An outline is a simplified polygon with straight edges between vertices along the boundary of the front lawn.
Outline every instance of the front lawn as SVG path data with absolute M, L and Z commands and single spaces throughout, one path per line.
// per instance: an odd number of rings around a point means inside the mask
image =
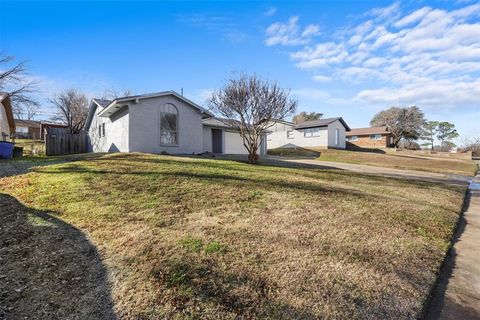
M 140 154 L 110 154 L 71 162 L 39 167 L 30 173 L 0 179 L 0 219 L 3 223 L 0 232 L 0 255 L 11 263 L 0 262 L 0 290 L 0 316 L 3 311 L 10 318 L 48 318 L 49 310 L 58 318 L 108 318 L 112 308 L 119 318 L 152 319 L 170 318 L 187 319 L 285 318 L 410 319 L 419 317 L 445 254 L 461 209 L 465 189 L 423 182 L 368 176 L 337 170 L 253 166 L 239 162 Z
M 409 170 L 414 170 L 430 172 L 459 174 L 471 176 L 474 176 L 478 169 L 477 165 L 472 160 L 447 159 L 435 157 L 423 157 L 400 154 L 387 154 L 380 152 L 372 152 L 328 149 L 320 149 L 316 148 L 306 149 L 301 148 L 295 149 L 278 148 L 278 149 L 267 150 L 269 155 L 273 155 L 291 157 L 303 157 L 308 156 L 315 157 L 319 160 L 323 161 L 342 162 L 356 164 L 360 164 Z

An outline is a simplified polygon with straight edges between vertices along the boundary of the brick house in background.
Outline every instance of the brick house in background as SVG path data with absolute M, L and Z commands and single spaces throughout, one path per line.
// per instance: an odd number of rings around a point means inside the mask
M 370 127 L 366 128 L 360 128 L 352 129 L 348 132 L 346 132 L 347 149 L 374 148 L 382 149 L 386 148 L 393 147 L 393 139 L 392 134 L 388 131 L 386 127 Z
M 15 119 L 15 123 L 16 127 L 15 135 L 17 139 L 28 139 L 43 140 L 45 135 L 46 129 L 49 128 L 67 128 L 67 126 L 62 124 L 50 122 L 42 121 L 27 120 Z
M 15 119 L 15 127 L 16 125 L 15 137 L 18 139 L 40 139 L 40 123 L 39 121 L 27 120 Z

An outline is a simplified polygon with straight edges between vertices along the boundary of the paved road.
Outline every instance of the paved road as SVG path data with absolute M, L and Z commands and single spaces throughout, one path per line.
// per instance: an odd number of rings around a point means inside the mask
M 379 175 L 398 178 L 405 178 L 435 182 L 439 182 L 458 185 L 466 185 L 473 178 L 471 177 L 454 174 L 448 174 L 425 172 L 421 171 L 405 170 L 364 165 L 326 161 L 322 161 L 310 159 L 296 159 L 281 157 L 275 157 L 271 156 L 267 158 L 271 161 L 284 162 L 294 164 L 305 165 L 322 168 L 331 168 L 351 171 L 361 173 Z

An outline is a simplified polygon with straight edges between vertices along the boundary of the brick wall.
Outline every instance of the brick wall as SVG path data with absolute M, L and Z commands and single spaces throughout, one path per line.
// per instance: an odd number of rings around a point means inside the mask
M 382 134 L 381 136 L 381 140 L 378 140 L 370 139 L 370 135 L 359 135 L 357 141 L 348 141 L 348 145 L 347 148 L 351 149 L 356 147 L 365 148 L 385 148 L 390 147 L 390 135 L 386 134 Z

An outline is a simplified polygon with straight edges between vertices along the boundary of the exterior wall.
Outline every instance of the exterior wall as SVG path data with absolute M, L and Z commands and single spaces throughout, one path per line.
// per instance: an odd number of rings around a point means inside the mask
M 247 150 L 243 144 L 243 142 L 242 138 L 238 132 L 228 131 L 224 130 L 224 153 L 229 154 L 248 154 Z
M 7 118 L 6 112 L 4 107 L 0 102 L 0 141 L 2 141 L 4 135 L 9 136 L 10 136 L 10 129 L 9 124 Z
M 130 120 L 129 151 L 134 152 L 141 152 L 156 153 L 167 152 L 171 154 L 186 154 L 199 153 L 203 152 L 203 133 L 202 114 L 198 109 L 194 108 L 183 101 L 173 96 L 164 96 L 160 97 L 139 100 L 139 103 L 130 103 Z M 178 109 L 178 123 L 177 134 L 178 144 L 174 146 L 164 146 L 160 144 L 160 107 L 167 103 L 173 104 Z
M 203 126 L 203 152 L 212 152 L 212 133 L 211 131 L 212 127 L 207 126 Z
M 328 144 L 328 131 L 327 127 L 320 127 L 320 136 L 316 137 L 305 137 L 304 134 L 305 129 L 293 130 L 293 138 L 287 138 L 287 131 L 270 132 L 267 136 L 267 149 L 282 148 L 305 147 L 322 147 L 327 148 Z
M 328 125 L 328 148 L 345 149 L 346 147 L 346 130 L 345 128 L 339 120 L 336 121 Z M 340 130 L 339 131 L 338 143 L 334 143 L 336 142 L 336 129 Z
M 359 148 L 386 148 L 390 146 L 389 140 L 391 135 L 387 134 L 382 134 L 382 140 L 374 140 L 370 139 L 370 135 L 358 135 L 358 140 L 356 141 L 348 141 L 348 148 L 351 149 L 356 147 Z
M 221 129 L 223 133 L 223 140 L 222 138 L 223 146 L 223 154 L 248 154 L 248 152 L 244 146 L 242 139 L 239 133 L 232 130 L 218 127 L 204 126 L 203 131 L 203 144 L 204 152 L 212 152 L 212 129 Z M 260 147 L 258 153 L 262 156 L 266 155 L 266 139 L 264 135 L 261 140 Z
M 101 117 L 96 116 L 102 108 L 97 107 L 89 129 L 90 146 L 89 151 L 94 152 L 129 152 L 129 110 L 127 106 L 123 108 L 109 118 Z M 105 122 L 105 136 L 100 136 L 98 127 Z

